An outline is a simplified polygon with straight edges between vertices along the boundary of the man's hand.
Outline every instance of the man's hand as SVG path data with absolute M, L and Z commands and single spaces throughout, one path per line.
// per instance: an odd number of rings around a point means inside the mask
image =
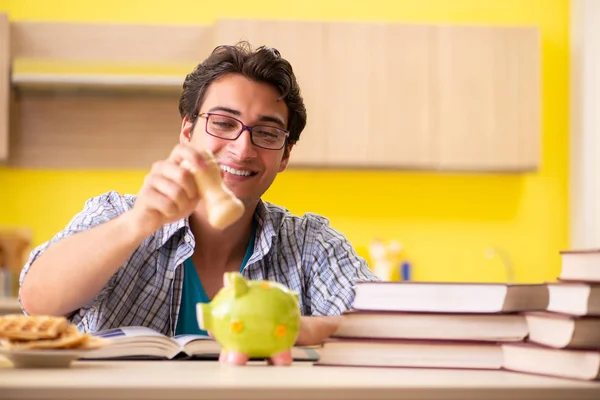
M 154 163 L 152 169 L 145 178 L 144 182 L 137 196 L 131 215 L 134 225 L 140 227 L 144 234 L 149 235 L 165 224 L 176 221 L 192 213 L 200 198 L 199 193 L 193 174 L 186 168 L 179 166 L 184 159 L 196 170 L 201 170 L 205 165 L 202 155 L 191 147 L 179 144 L 173 150 L 168 159 Z
M 324 340 L 331 336 L 338 328 L 342 318 L 341 316 L 321 316 L 317 317 L 301 317 L 300 331 L 296 343 L 297 346 L 309 346 L 322 344 Z
M 109 280 L 139 246 L 144 239 L 165 224 L 176 221 L 191 214 L 197 206 L 200 197 L 198 187 L 191 171 L 180 166 L 184 160 L 196 171 L 205 170 L 206 165 L 202 154 L 188 145 L 177 145 L 167 159 L 155 163 L 145 179 L 132 209 L 109 221 L 69 236 L 53 244 L 33 263 L 20 288 L 20 296 L 24 309 L 30 314 L 69 315 L 94 300 Z M 112 205 L 105 204 L 97 206 L 107 208 Z M 82 223 L 91 223 L 90 219 L 86 218 Z

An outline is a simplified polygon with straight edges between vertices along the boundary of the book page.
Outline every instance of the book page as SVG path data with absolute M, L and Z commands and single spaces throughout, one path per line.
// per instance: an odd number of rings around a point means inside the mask
M 150 328 L 139 326 L 127 326 L 113 329 L 105 330 L 94 333 L 92 335 L 107 338 L 132 337 L 148 336 L 156 336 L 160 337 L 167 338 L 166 336 Z
M 177 335 L 172 338 L 183 348 L 183 347 L 187 344 L 193 341 L 198 340 L 212 340 L 211 336 L 205 335 L 181 334 L 183 335 Z
M 113 359 L 124 358 L 166 358 L 170 359 L 178 355 L 183 350 L 176 341 L 169 337 L 147 327 L 128 326 L 100 331 L 92 334 L 95 336 L 111 340 L 113 342 L 100 349 L 92 351 L 89 355 L 90 358 L 109 358 Z

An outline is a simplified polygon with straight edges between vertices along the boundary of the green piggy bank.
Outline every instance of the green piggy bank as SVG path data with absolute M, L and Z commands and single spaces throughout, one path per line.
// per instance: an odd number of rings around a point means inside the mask
M 299 333 L 301 316 L 299 308 L 299 295 L 281 284 L 270 281 L 245 280 L 239 272 L 224 273 L 224 286 L 217 294 L 210 303 L 197 303 L 197 315 L 200 328 L 209 331 L 221 347 L 220 361 L 228 364 L 243 365 L 251 358 L 266 359 L 271 365 L 292 365 L 292 349 Z

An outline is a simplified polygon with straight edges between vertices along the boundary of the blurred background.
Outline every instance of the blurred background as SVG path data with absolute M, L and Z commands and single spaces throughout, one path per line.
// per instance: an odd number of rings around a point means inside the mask
M 222 18 L 276 21 L 284 21 L 343 22 L 427 26 L 532 27 L 539 36 L 539 54 L 522 53 L 535 66 L 539 61 L 539 91 L 528 95 L 539 108 L 539 135 L 533 131 L 533 163 L 496 168 L 474 163 L 465 168 L 441 168 L 436 164 L 401 163 L 396 166 L 371 164 L 363 158 L 353 166 L 352 161 L 306 165 L 299 162 L 280 175 L 263 199 L 282 205 L 297 214 L 311 212 L 325 215 L 384 278 L 445 281 L 503 281 L 538 282 L 555 279 L 560 270 L 560 251 L 569 247 L 568 203 L 569 141 L 569 0 L 419 0 L 373 1 L 311 0 L 288 2 L 267 0 L 222 2 L 117 0 L 86 2 L 74 0 L 1 0 L 0 11 L 6 13 L 11 24 L 37 22 L 101 24 L 197 25 L 210 26 Z M 34 126 L 38 135 L 26 134 L 37 151 L 23 151 L 12 129 L 7 160 L 0 168 L 0 229 L 7 235 L 30 237 L 30 246 L 38 246 L 64 227 L 88 198 L 112 190 L 136 194 L 151 162 L 141 158 L 138 165 L 128 166 L 59 162 L 47 156 L 63 144 L 44 142 L 43 120 Z M 67 63 L 21 59 L 13 60 L 12 73 L 53 72 L 74 68 Z M 369 66 L 369 60 L 376 64 L 382 52 L 370 54 L 368 48 L 378 44 L 347 41 L 345 47 L 354 54 L 345 63 Z M 373 74 L 356 74 L 337 87 L 344 98 L 352 98 L 357 85 L 368 88 Z M 209 54 L 203 46 L 201 52 L 163 69 L 166 74 L 184 74 Z M 309 122 L 322 119 L 333 106 L 311 95 L 307 102 Z M 303 157 L 319 148 L 315 137 L 329 133 L 315 128 L 299 140 L 298 151 Z M 67 126 L 73 133 L 102 135 L 93 125 L 106 122 L 80 119 Z M 178 121 L 174 119 L 172 130 L 162 132 L 165 156 L 178 139 Z M 410 146 L 410 131 L 402 142 L 386 150 L 399 158 L 414 151 Z M 148 74 L 148 65 L 123 62 L 122 69 L 130 73 Z M 31 99 L 20 111 L 35 114 L 38 106 L 48 117 L 52 112 L 51 106 L 40 106 Z M 79 68 L 97 73 L 117 67 L 81 62 Z M 372 132 L 358 132 L 374 142 L 389 123 Z M 173 95 L 170 103 L 172 118 L 177 118 L 177 95 Z M 470 145 L 457 136 L 453 142 L 457 149 Z M 399 45 L 383 54 L 402 54 L 403 46 Z M 466 96 L 458 93 L 445 99 L 449 104 Z M 117 153 L 120 140 L 106 133 Z M 348 119 L 361 113 L 361 109 L 346 109 Z M 537 115 L 534 106 L 530 125 L 535 132 Z M 131 146 L 131 153 L 144 152 L 144 145 Z M 60 105 L 60 95 L 34 93 L 30 97 L 56 96 Z M 300 85 L 311 86 L 310 79 L 299 76 Z M 85 160 L 85 148 L 80 148 L 78 157 Z M 353 151 L 342 146 L 338 152 Z M 49 136 L 66 140 L 67 136 Z M 157 65 L 151 73 L 159 74 Z M 329 152 L 336 152 L 330 142 Z

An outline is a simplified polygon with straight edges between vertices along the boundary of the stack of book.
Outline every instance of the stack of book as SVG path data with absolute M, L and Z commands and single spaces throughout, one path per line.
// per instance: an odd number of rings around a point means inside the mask
M 444 368 L 487 369 L 500 369 L 504 366 L 502 343 L 523 342 L 529 333 L 525 313 L 546 310 L 549 300 L 548 287 L 544 284 L 457 283 L 412 282 L 366 282 L 358 284 L 352 310 L 344 314 L 338 330 L 323 345 L 317 365 Z
M 545 312 L 526 313 L 529 335 L 525 343 L 503 345 L 504 368 L 515 371 L 584 380 L 600 380 L 600 250 L 591 250 L 587 251 L 562 251 L 561 273 L 556 282 L 548 283 L 549 303 Z

